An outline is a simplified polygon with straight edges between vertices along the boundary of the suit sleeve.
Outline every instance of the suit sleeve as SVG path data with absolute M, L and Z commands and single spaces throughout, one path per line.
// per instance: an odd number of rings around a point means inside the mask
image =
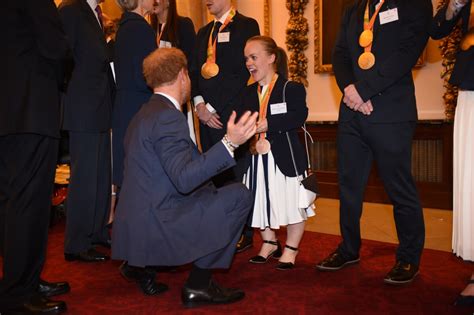
M 347 29 L 352 10 L 349 8 L 347 8 L 343 17 L 340 28 L 333 51 L 333 55 L 332 59 L 333 68 L 338 86 L 341 91 L 344 91 L 344 88 L 356 81 L 353 69 L 352 61 L 349 49 L 348 47 L 346 31 Z
M 300 128 L 306 120 L 308 113 L 308 109 L 306 105 L 306 91 L 303 85 L 295 82 L 291 82 L 287 84 L 285 100 L 287 104 L 287 113 L 283 114 L 272 115 L 269 107 L 267 111 L 268 131 L 271 132 L 284 132 Z
M 221 141 L 217 142 L 212 148 L 202 155 L 196 155 L 197 148 L 191 144 L 185 119 L 181 112 L 174 110 L 166 110 L 159 113 L 153 134 L 154 136 L 153 144 L 154 150 L 161 162 L 164 170 L 178 191 L 183 194 L 188 194 L 197 188 L 212 177 L 229 168 L 235 165 L 235 160 L 231 156 Z
M 445 37 L 451 33 L 454 28 L 458 23 L 462 15 L 463 10 L 467 10 L 468 4 L 454 17 L 450 20 L 446 20 L 447 5 L 446 5 L 440 9 L 434 17 L 431 26 L 430 31 L 430 35 L 433 39 L 437 40 Z
M 393 52 L 378 68 L 377 71 L 370 72 L 365 79 L 355 83 L 356 88 L 363 100 L 368 101 L 377 94 L 381 93 L 411 71 L 413 67 L 416 63 L 426 45 L 428 38 L 428 34 L 432 19 L 432 4 L 431 0 L 410 1 L 410 7 L 405 7 L 406 10 L 410 10 L 406 19 L 401 26 L 401 37 L 398 49 Z

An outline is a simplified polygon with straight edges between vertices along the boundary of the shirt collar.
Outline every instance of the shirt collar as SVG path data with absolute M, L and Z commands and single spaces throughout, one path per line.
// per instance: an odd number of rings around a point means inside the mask
M 223 24 L 224 24 L 232 9 L 232 7 L 224 14 L 223 15 L 219 20 L 215 19 L 214 20 L 215 22 L 218 21 L 222 23 Z
M 181 109 L 181 107 L 178 101 L 173 97 L 169 95 L 162 92 L 157 92 L 154 94 L 158 94 L 161 95 L 165 97 L 170 101 L 171 101 L 176 108 L 176 109 L 180 111 Z
M 87 2 L 91 8 L 94 12 L 95 14 L 95 10 L 97 6 L 98 5 L 97 0 L 87 0 Z

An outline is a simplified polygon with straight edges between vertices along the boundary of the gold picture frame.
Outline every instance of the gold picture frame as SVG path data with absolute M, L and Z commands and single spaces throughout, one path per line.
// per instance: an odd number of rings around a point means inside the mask
M 271 0 L 264 0 L 264 30 L 263 34 L 267 36 L 271 36 Z

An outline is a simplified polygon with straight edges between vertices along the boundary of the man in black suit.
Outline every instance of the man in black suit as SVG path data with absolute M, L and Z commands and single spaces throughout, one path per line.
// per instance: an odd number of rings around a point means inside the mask
M 59 13 L 63 23 L 74 58 L 73 69 L 69 80 L 64 103 L 64 129 L 69 131 L 69 136 L 71 163 L 71 174 L 67 200 L 67 218 L 64 251 L 66 260 L 93 261 L 106 261 L 107 256 L 95 250 L 94 244 L 108 245 L 109 238 L 107 227 L 108 213 L 110 205 L 111 183 L 110 141 L 109 130 L 111 126 L 112 97 L 114 85 L 109 64 L 108 50 L 102 27 L 101 12 L 99 4 L 103 0 L 64 0 L 59 7 Z
M 383 280 L 389 284 L 401 284 L 411 282 L 417 274 L 424 242 L 424 223 L 422 210 L 414 181 L 411 172 L 411 146 L 417 119 L 417 113 L 414 86 L 411 70 L 416 63 L 426 44 L 432 16 L 432 0 L 387 0 L 378 5 L 380 1 L 361 0 L 348 7 L 343 18 L 333 54 L 333 67 L 337 82 L 344 95 L 340 106 L 337 144 L 338 152 L 338 168 L 340 203 L 340 226 L 343 239 L 337 250 L 317 265 L 318 270 L 334 271 L 359 261 L 359 252 L 361 243 L 360 228 L 364 191 L 373 160 L 377 162 L 378 171 L 387 192 L 394 206 L 395 221 L 400 245 L 397 251 L 395 265 Z
M 221 304 L 234 302 L 244 298 L 244 292 L 237 289 L 220 288 L 212 278 L 212 269 L 230 267 L 235 251 L 235 247 L 241 233 L 244 222 L 252 206 L 252 195 L 242 183 L 234 183 L 217 189 L 210 180 L 215 175 L 235 165 L 234 150 L 255 134 L 257 114 L 245 113 L 239 121 L 235 123 L 236 113 L 232 114 L 227 125 L 227 134 L 206 152 L 201 154 L 191 139 L 187 122 L 180 109 L 190 98 L 190 80 L 188 76 L 186 58 L 183 52 L 175 48 L 161 48 L 149 55 L 143 62 L 144 74 L 148 85 L 153 88 L 154 94 L 134 117 L 129 125 L 125 139 L 126 159 L 123 184 L 114 222 L 112 250 L 113 258 L 125 260 L 137 270 L 146 266 L 172 266 L 193 263 L 193 267 L 180 296 L 185 307 L 193 307 L 205 304 Z M 143 291 L 148 294 L 157 294 L 167 289 L 165 284 L 154 283 L 155 273 L 142 270 L 141 276 L 133 275 L 143 290 L 145 282 L 155 289 Z
M 210 147 L 221 140 L 226 131 L 225 124 L 233 110 L 240 111 L 237 107 L 239 103 L 238 98 L 249 79 L 249 74 L 246 68 L 243 52 L 246 41 L 250 38 L 260 34 L 258 24 L 254 19 L 245 16 L 235 11 L 230 0 L 206 0 L 206 4 L 210 13 L 214 16 L 214 20 L 199 30 L 196 42 L 197 43 L 192 76 L 192 95 L 196 111 L 200 120 L 200 138 L 203 151 L 207 151 Z M 236 181 L 241 181 L 244 171 L 244 161 L 240 157 L 240 153 L 236 151 L 237 166 L 217 176 L 213 179 L 216 185 L 220 187 L 229 182 Z M 239 252 L 249 248 L 252 244 L 252 237 L 253 233 L 251 228 L 246 228 L 243 236 L 236 247 Z M 211 67 L 206 68 L 206 64 L 217 65 L 217 72 Z M 211 48 L 213 42 L 215 49 Z
M 59 138 L 59 88 L 62 79 L 61 64 L 66 57 L 68 48 L 64 33 L 53 0 L 5 0 L 0 2 L 0 34 L 3 42 L 0 51 L 0 63 L 2 70 L 0 82 L 0 252 L 3 259 L 3 276 L 0 282 L 0 313 L 11 313 L 28 314 L 32 313 L 57 314 L 66 310 L 65 302 L 50 300 L 46 297 L 70 291 L 68 283 L 50 283 L 40 280 L 40 275 L 44 266 L 54 178 Z

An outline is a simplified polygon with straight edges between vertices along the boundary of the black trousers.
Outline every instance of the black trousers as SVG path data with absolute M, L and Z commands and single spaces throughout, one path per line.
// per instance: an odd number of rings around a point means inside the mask
M 25 301 L 35 293 L 44 264 L 50 215 L 51 201 L 59 140 L 45 136 L 33 134 L 17 134 L 0 137 L 0 147 L 2 152 L 0 156 L 0 247 L 3 258 L 3 278 L 0 282 L 0 309 L 17 305 Z
M 104 242 L 109 238 L 106 226 L 110 209 L 111 183 L 111 168 L 110 137 L 108 132 L 99 133 L 69 132 L 70 139 L 71 173 L 67 202 L 67 210 L 65 240 L 64 249 L 65 253 L 75 254 L 86 251 L 91 248 L 93 242 Z
M 360 229 L 360 220 L 364 193 L 372 163 L 375 160 L 379 174 L 383 182 L 384 187 L 392 203 L 399 244 L 396 255 L 397 259 L 406 263 L 419 264 L 424 242 L 425 232 L 423 214 L 415 184 L 411 172 L 411 151 L 414 132 L 416 126 L 416 122 L 407 122 L 383 124 L 369 123 L 366 118 L 361 115 L 356 115 L 351 121 L 339 123 L 337 140 L 339 189 L 340 197 L 340 226 L 343 240 L 339 247 L 339 251 L 345 256 L 352 258 L 358 257 L 361 244 Z

